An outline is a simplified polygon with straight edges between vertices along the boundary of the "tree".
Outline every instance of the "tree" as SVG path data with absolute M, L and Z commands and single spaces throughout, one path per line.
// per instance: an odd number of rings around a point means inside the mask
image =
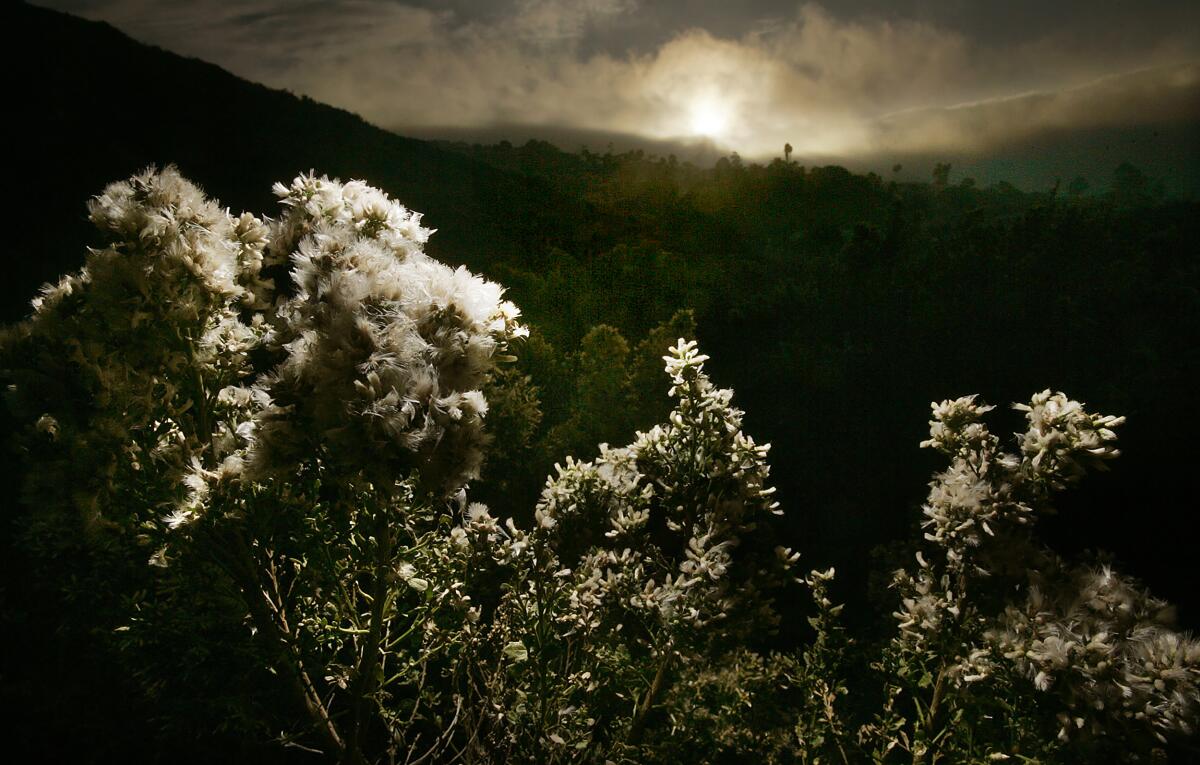
M 1068 196 L 1074 200 L 1084 195 L 1091 186 L 1086 179 L 1081 176 L 1077 176 L 1069 182 L 1067 189 Z
M 1118 205 L 1129 207 L 1147 205 L 1163 196 L 1163 191 L 1161 183 L 1153 183 L 1142 170 L 1127 162 L 1123 162 L 1114 170 L 1110 195 Z
M 952 166 L 950 163 L 940 163 L 936 163 L 932 172 L 932 185 L 935 190 L 943 190 L 948 187 L 949 177 Z

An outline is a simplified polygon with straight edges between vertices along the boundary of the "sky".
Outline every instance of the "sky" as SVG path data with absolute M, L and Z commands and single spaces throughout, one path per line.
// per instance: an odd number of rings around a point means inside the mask
M 38 4 L 114 25 L 136 39 L 217 64 L 242 77 L 357 112 L 375 125 L 422 137 L 513 134 L 514 140 L 537 130 L 577 130 L 678 142 L 704 142 L 754 158 L 778 154 L 786 141 L 805 157 L 849 157 L 898 153 L 986 151 L 1049 131 L 1192 123 L 1200 121 L 1200 1 L 1010 0 L 1001 3 L 960 0 L 865 0 L 701 2 L 694 0 L 325 0 L 36 0 Z

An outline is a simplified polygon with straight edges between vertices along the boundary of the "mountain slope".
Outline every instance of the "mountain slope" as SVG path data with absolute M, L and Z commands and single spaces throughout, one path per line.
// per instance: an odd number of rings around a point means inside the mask
M 109 182 L 129 176 L 148 165 L 175 163 L 183 173 L 234 210 L 270 214 L 276 208 L 270 184 L 310 170 L 346 179 L 359 178 L 384 189 L 411 208 L 425 213 L 425 224 L 441 230 L 429 243 L 430 254 L 446 261 L 481 268 L 495 256 L 519 255 L 520 242 L 560 241 L 579 228 L 574 222 L 589 211 L 582 201 L 558 197 L 541 181 L 506 173 L 422 141 L 401 137 L 370 125 L 355 115 L 280 91 L 244 81 L 215 66 L 137 43 L 110 26 L 23 4 L 6 4 L 1 16 L 10 41 L 1 55 L 9 80 L 10 119 L 18 138 L 10 144 L 9 157 L 20 225 L 13 227 L 6 249 L 10 277 L 0 302 L 0 319 L 11 320 L 23 315 L 36 288 L 82 262 L 82 243 L 93 241 L 83 203 Z

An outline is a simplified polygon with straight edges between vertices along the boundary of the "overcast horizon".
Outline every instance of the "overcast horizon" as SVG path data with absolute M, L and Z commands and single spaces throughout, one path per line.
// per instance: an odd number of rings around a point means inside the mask
M 796 3 L 755 0 L 737 8 L 685 0 L 651 4 L 634 0 L 453 2 L 370 0 L 259 0 L 231 5 L 208 0 L 184 3 L 140 0 L 55 0 L 38 4 L 112 24 L 136 39 L 217 64 L 242 77 L 345 108 L 382 127 L 424 138 L 482 135 L 614 135 L 760 158 L 778 155 L 785 141 L 801 156 L 851 159 L 883 155 L 981 152 L 1014 145 L 1040 133 L 1192 124 L 1200 120 L 1200 4 L 1175 2 L 1085 4 L 1074 0 L 1046 9 L 1031 1 L 973 6 L 954 0 L 895 3 L 861 0 Z

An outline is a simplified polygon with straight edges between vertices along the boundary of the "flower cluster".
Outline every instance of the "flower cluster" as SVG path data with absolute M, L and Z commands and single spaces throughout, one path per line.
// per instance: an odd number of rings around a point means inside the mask
M 694 342 L 679 342 L 664 359 L 672 384 L 669 393 L 679 401 L 666 422 L 638 435 L 633 444 L 623 449 L 604 448 L 595 463 L 569 463 L 547 485 L 537 509 L 538 520 L 561 540 L 579 540 L 582 529 L 607 527 L 591 549 L 572 562 L 578 587 L 573 599 L 579 608 L 579 628 L 599 624 L 595 613 L 604 605 L 643 611 L 664 624 L 687 623 L 699 627 L 728 618 L 733 611 L 756 600 L 766 583 L 757 581 L 757 568 L 739 566 L 733 553 L 767 516 L 780 512 L 768 484 L 767 445 L 758 445 L 741 431 L 742 412 L 731 405 L 732 391 L 713 387 L 702 367 L 707 357 L 697 352 Z M 775 559 L 775 575 L 786 572 L 790 558 Z M 769 607 L 760 616 L 770 618 Z
M 263 222 L 248 213 L 234 218 L 169 167 L 111 185 L 90 204 L 91 219 L 111 242 L 90 252 L 85 270 L 45 289 L 30 320 L 11 331 L 6 345 L 20 362 L 38 356 L 37 364 L 14 365 L 16 409 L 29 409 L 43 432 L 71 432 L 63 442 L 93 455 L 85 463 L 124 453 L 113 467 L 83 472 L 98 475 L 156 464 L 165 466 L 164 483 L 186 487 L 186 497 L 166 522 L 176 527 L 196 518 L 213 482 L 246 476 L 254 481 L 289 473 L 301 459 L 318 452 L 384 483 L 417 470 L 428 491 L 447 497 L 479 473 L 487 403 L 480 389 L 506 343 L 526 333 L 498 285 L 428 258 L 421 250 L 431 231 L 420 226 L 420 217 L 361 182 L 342 183 L 309 175 L 275 187 L 286 212 L 279 220 Z M 78 381 L 79 395 L 44 396 L 47 377 Z M 274 283 L 263 276 L 264 263 L 286 263 L 288 284 L 277 297 Z M 90 413 L 56 411 L 56 401 L 90 400 Z M 86 501 L 100 512 L 110 504 L 100 491 Z
M 1027 465 L 1027 473 L 1034 475 L 1057 490 L 1082 478 L 1087 468 L 1106 469 L 1105 461 L 1118 457 L 1120 453 L 1112 444 L 1117 439 L 1113 429 L 1125 421 L 1124 417 L 1098 415 L 1085 412 L 1081 403 L 1068 399 L 1063 393 L 1052 393 L 1047 389 L 1033 396 L 1029 404 L 1015 405 L 1016 409 L 1025 411 L 1029 426 L 1020 443 L 1022 456 Z
M 143 517 L 158 503 L 169 504 L 182 472 L 203 461 L 210 473 L 217 465 L 210 442 L 217 423 L 212 409 L 216 390 L 243 384 L 254 372 L 250 354 L 269 330 L 260 309 L 271 299 L 272 285 L 261 273 L 268 226 L 250 214 L 233 217 L 172 169 L 146 172 L 110 186 L 89 204 L 90 218 L 104 236 L 105 246 L 90 250 L 83 270 L 43 289 L 30 318 L 8 331 L 2 345 L 13 413 L 37 422 L 36 431 L 55 436 L 53 445 L 42 439 L 36 457 L 40 469 L 28 473 L 26 491 L 50 508 L 75 508 L 94 518 Z M 229 455 L 229 432 L 220 437 L 220 458 Z M 135 487 L 140 500 L 127 502 L 117 497 Z
M 298 455 L 311 451 L 314 435 L 333 459 L 379 477 L 420 467 L 423 482 L 433 492 L 447 497 L 478 474 L 484 441 L 483 422 L 488 407 L 481 388 L 499 353 L 511 339 L 524 335 L 515 306 L 502 299 L 502 288 L 460 268 L 454 269 L 426 256 L 420 248 L 431 232 L 420 226 L 420 217 L 361 182 L 344 183 L 303 175 L 289 187 L 275 186 L 287 213 L 273 225 L 268 252 L 275 260 L 289 254 L 296 293 L 277 308 L 278 339 L 285 357 L 262 384 L 274 403 L 261 415 L 260 440 L 250 459 L 259 475 L 286 468 Z
M 130 279 L 135 267 L 141 270 L 140 276 L 153 281 L 148 296 L 168 310 L 196 313 L 198 295 L 183 300 L 182 291 L 198 287 L 211 296 L 231 297 L 251 306 L 264 306 L 269 299 L 271 284 L 260 279 L 267 229 L 264 223 L 247 212 L 236 218 L 179 175 L 177 170 L 170 166 L 159 173 L 151 169 L 128 180 L 113 183 L 89 203 L 89 220 L 114 241 L 107 250 L 95 251 L 82 279 L 89 273 L 98 281 L 97 268 L 114 268 Z M 115 274 L 102 279 L 120 281 Z
M 1053 558 L 1033 572 L 1024 602 L 1009 605 L 989 636 L 1005 658 L 1014 663 L 1040 690 L 1056 693 L 1062 701 L 1059 737 L 1113 738 L 1121 731 L 1127 735 L 1147 732 L 1162 743 L 1170 736 L 1191 735 L 1200 713 L 1200 642 L 1173 629 L 1173 609 L 1131 580 L 1104 566 L 1069 567 Z
M 1028 429 L 1020 438 L 1020 454 L 1005 453 L 981 419 L 993 407 L 977 404 L 975 395 L 931 404 L 930 438 L 920 445 L 936 449 L 952 458 L 949 468 L 936 476 L 924 507 L 926 538 L 944 552 L 950 569 L 973 568 L 972 574 L 989 574 L 982 559 L 990 552 L 980 548 L 998 533 L 1011 534 L 1017 527 L 1030 525 L 1052 491 L 1061 489 L 1081 478 L 1087 467 L 1105 468 L 1104 462 L 1120 454 L 1112 445 L 1117 435 L 1111 430 L 1124 422 L 1124 418 L 1087 413 L 1079 403 L 1047 390 L 1033 396 L 1029 404 L 1017 404 L 1014 408 L 1027 413 Z M 993 555 L 990 564 L 1000 564 Z

